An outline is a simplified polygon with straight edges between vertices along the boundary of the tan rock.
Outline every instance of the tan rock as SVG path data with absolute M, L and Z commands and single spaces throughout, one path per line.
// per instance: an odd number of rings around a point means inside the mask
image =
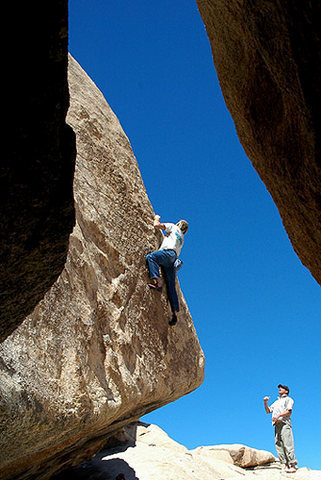
M 128 446 L 124 445 L 120 450 L 114 449 L 101 451 L 93 460 L 60 476 L 57 480 L 66 480 L 72 474 L 75 479 L 82 478 L 93 480 L 101 474 L 105 480 L 113 480 L 120 474 L 124 474 L 126 480 L 210 480 L 216 480 L 224 478 L 228 475 L 237 475 L 237 479 L 242 477 L 243 470 L 233 465 L 218 460 L 214 463 L 212 459 L 206 456 L 204 458 L 169 438 L 165 432 L 155 425 L 146 424 L 139 422 L 136 426 L 135 443 L 130 442 Z
M 284 225 L 295 251 L 317 281 L 321 284 L 321 256 L 320 252 L 321 236 L 321 146 L 320 139 L 321 117 L 319 105 L 321 100 L 321 62 L 319 17 L 320 7 L 319 2 L 282 2 L 274 0 L 262 0 L 258 2 L 246 2 L 238 0 L 196 0 L 210 40 L 215 65 L 226 104 L 233 118 L 239 138 L 250 160 L 268 189 L 279 210 Z
M 194 450 L 190 450 L 171 439 L 158 426 L 140 423 L 128 427 L 130 432 L 130 441 L 118 449 L 104 449 L 89 462 L 66 472 L 53 480 L 67 480 L 71 477 L 75 480 L 93 480 L 100 478 L 107 480 L 115 480 L 119 476 L 123 475 L 126 480 L 239 480 L 283 480 L 288 477 L 297 480 L 321 480 L 321 471 L 312 471 L 306 468 L 301 468 L 294 474 L 288 474 L 281 473 L 280 465 L 275 462 L 251 470 L 238 467 L 231 463 L 230 459 L 226 462 L 214 457 L 210 449 L 217 449 L 217 453 L 222 452 L 221 448 L 226 446 L 200 447 Z M 250 448 L 243 445 L 229 445 L 233 454 L 238 451 Z M 262 451 L 256 451 L 258 459 Z M 263 452 L 269 454 L 270 458 L 274 459 L 273 455 L 268 452 Z M 253 459 L 253 452 L 250 453 Z
M 219 459 L 243 468 L 248 467 L 265 465 L 276 461 L 276 458 L 270 452 L 256 449 L 240 444 L 232 444 L 230 445 L 220 445 L 200 447 L 192 451 L 203 456 L 208 456 L 215 459 Z
M 170 312 L 165 295 L 149 291 L 146 285 L 147 275 L 145 263 L 145 254 L 159 245 L 152 225 L 153 214 L 130 144 L 119 123 L 100 92 L 74 59 L 70 59 L 70 83 L 71 105 L 67 118 L 77 135 L 77 160 L 74 187 L 77 222 L 71 237 L 68 257 L 63 273 L 32 314 L 24 322 L 1 346 L 1 417 L 0 478 L 49 478 L 52 473 L 69 465 L 75 465 L 89 458 L 102 447 L 109 435 L 128 422 L 197 388 L 204 379 L 204 359 L 186 303 L 180 292 L 181 310 L 178 323 L 174 328 L 168 326 Z

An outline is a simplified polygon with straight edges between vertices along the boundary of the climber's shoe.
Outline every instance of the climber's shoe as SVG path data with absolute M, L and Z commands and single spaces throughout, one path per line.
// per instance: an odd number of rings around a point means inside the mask
M 151 289 L 161 292 L 162 290 L 162 286 L 158 286 L 158 285 L 153 283 L 149 283 L 148 285 Z
M 177 321 L 177 317 L 175 313 L 174 312 L 170 321 L 169 319 L 169 325 L 172 326 L 176 325 Z

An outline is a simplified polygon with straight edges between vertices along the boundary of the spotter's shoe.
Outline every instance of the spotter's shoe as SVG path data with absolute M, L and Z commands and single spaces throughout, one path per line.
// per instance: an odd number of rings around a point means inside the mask
M 284 471 L 287 473 L 296 473 L 297 470 L 298 469 L 292 466 L 288 468 Z

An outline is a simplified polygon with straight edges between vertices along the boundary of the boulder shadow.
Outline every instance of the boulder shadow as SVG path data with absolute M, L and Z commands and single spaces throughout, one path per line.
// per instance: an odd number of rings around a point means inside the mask
M 81 465 L 80 466 L 71 468 L 52 478 L 52 480 L 139 480 L 134 469 L 124 460 L 120 458 L 107 459 L 106 457 L 97 458 L 97 455 L 94 460 Z
M 117 433 L 109 438 L 103 448 L 90 460 L 77 466 L 65 470 L 50 480 L 140 480 L 135 471 L 124 459 L 116 457 L 129 448 L 135 446 L 137 433 L 137 422 L 133 422 L 120 429 Z M 138 422 L 139 424 L 148 425 L 142 422 Z

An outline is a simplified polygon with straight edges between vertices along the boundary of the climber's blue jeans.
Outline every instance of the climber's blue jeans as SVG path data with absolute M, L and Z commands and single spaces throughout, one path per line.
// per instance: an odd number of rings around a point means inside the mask
M 159 267 L 162 267 L 167 288 L 168 298 L 173 312 L 174 311 L 179 311 L 179 305 L 178 298 L 175 286 L 176 274 L 174 263 L 177 257 L 175 250 L 158 250 L 151 253 L 147 254 L 146 259 L 148 265 L 150 277 L 151 279 L 155 279 L 160 278 L 160 272 Z

